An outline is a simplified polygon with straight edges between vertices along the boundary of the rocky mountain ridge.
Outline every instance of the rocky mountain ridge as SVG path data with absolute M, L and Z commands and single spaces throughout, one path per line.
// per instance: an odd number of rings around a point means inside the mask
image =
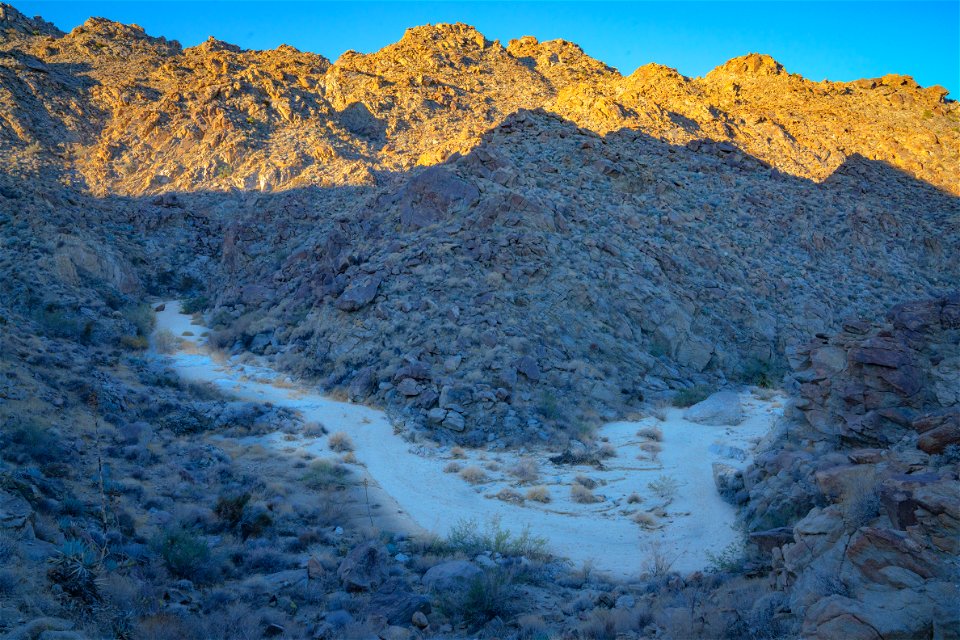
M 522 38 L 504 47 L 464 24 L 438 24 L 409 29 L 400 41 L 370 55 L 347 51 L 336 62 L 286 46 L 269 51 L 246 51 L 213 39 L 188 49 L 137 28 L 94 17 L 66 35 L 42 20 L 29 19 L 7 4 L 2 10 L 0 47 L 5 53 L 3 137 L 12 144 L 69 145 L 69 156 L 92 191 L 136 194 L 203 189 L 274 190 L 307 185 L 368 184 L 378 180 L 373 173 L 434 164 L 475 147 L 482 133 L 519 109 L 545 108 L 601 135 L 627 127 L 675 144 L 724 143 L 793 175 L 823 180 L 855 154 L 887 163 L 952 193 L 960 192 L 954 175 L 960 147 L 957 109 L 941 87 L 921 88 L 908 76 L 893 76 L 847 83 L 813 82 L 787 72 L 768 56 L 752 54 L 731 60 L 701 78 L 687 78 L 661 65 L 645 65 L 627 77 L 591 58 L 573 43 Z M 57 105 L 38 121 L 30 104 Z

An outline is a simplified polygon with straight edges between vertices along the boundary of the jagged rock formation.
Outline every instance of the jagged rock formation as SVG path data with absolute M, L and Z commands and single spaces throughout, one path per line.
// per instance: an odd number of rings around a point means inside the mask
M 789 611 L 803 619 L 803 638 L 862 638 L 953 637 L 960 626 L 956 608 L 960 530 L 960 495 L 957 491 L 960 447 L 960 367 L 960 294 L 898 306 L 891 310 L 882 324 L 851 318 L 835 336 L 822 335 L 791 352 L 792 382 L 799 396 L 788 431 L 745 477 L 749 493 L 748 522 L 754 536 L 772 555 L 774 586 L 789 595 Z
M 335 62 L 285 46 L 271 51 L 245 51 L 214 39 L 191 49 L 144 33 L 142 29 L 94 17 L 66 35 L 5 5 L 0 23 L 0 48 L 4 53 L 2 139 L 24 145 L 36 142 L 66 152 L 94 191 L 139 194 L 167 190 L 225 189 L 268 190 L 314 184 L 369 183 L 372 171 L 405 169 L 420 164 L 434 164 L 476 145 L 482 133 L 519 109 L 545 108 L 601 134 L 629 127 L 675 144 L 725 143 L 792 175 L 823 180 L 854 155 L 886 162 L 936 186 L 958 193 L 955 170 L 960 158 L 957 109 L 940 86 L 922 90 L 910 77 L 893 76 L 850 83 L 813 82 L 789 73 L 768 56 L 753 54 L 729 61 L 702 78 L 690 79 L 659 65 L 646 65 L 626 77 L 586 55 L 573 43 L 522 38 L 505 48 L 464 24 L 410 28 L 399 42 L 370 55 L 348 52 Z M 53 106 L 38 114 L 38 105 Z

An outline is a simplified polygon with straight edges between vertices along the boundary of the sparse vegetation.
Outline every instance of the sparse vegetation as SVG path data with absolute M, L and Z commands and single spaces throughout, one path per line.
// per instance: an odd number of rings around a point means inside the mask
M 593 493 L 591 489 L 579 483 L 575 483 L 571 485 L 571 498 L 574 502 L 582 504 L 591 504 L 599 501 Z
M 648 487 L 659 497 L 664 499 L 671 500 L 675 497 L 676 493 L 679 488 L 679 483 L 673 477 L 665 475 L 661 475 L 654 480 L 648 483 Z
M 549 503 L 551 499 L 549 491 L 547 487 L 540 485 L 541 486 L 531 487 L 525 494 L 525 498 L 528 500 L 544 503 Z
M 330 435 L 328 439 L 328 445 L 331 450 L 340 453 L 353 451 L 354 447 L 353 441 L 346 432 L 340 431 Z
M 706 399 L 714 391 L 710 388 L 702 385 L 698 385 L 686 388 L 679 391 L 675 394 L 672 400 L 673 407 L 686 408 L 694 405 Z
M 459 473 L 461 478 L 471 484 L 480 484 L 486 482 L 488 479 L 487 475 L 483 469 L 477 466 L 469 466 L 462 469 Z
M 531 484 L 535 482 L 539 479 L 539 466 L 535 460 L 531 458 L 526 457 L 519 460 L 509 469 L 509 473 L 513 476 L 522 484 Z

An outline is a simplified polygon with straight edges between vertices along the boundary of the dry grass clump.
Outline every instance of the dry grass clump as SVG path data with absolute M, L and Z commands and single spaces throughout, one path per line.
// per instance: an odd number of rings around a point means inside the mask
M 548 503 L 552 500 L 549 491 L 546 486 L 540 485 L 529 489 L 528 489 L 525 495 L 526 499 L 529 500 L 544 503 Z
M 571 497 L 573 501 L 582 504 L 591 504 L 597 502 L 597 498 L 590 489 L 583 485 L 575 482 L 571 487 Z
M 656 518 L 649 513 L 643 512 L 635 512 L 631 519 L 643 528 L 649 530 L 658 528 L 658 524 Z
M 359 464 L 355 454 L 351 451 L 341 456 L 341 462 L 348 464 Z
M 328 442 L 330 449 L 336 452 L 344 452 L 353 451 L 354 445 L 348 434 L 342 431 L 330 434 Z
M 443 471 L 446 473 L 457 473 L 461 471 L 463 467 L 459 463 L 455 462 L 450 462 L 444 467 Z
M 531 484 L 537 481 L 539 477 L 539 467 L 536 461 L 530 458 L 521 458 L 514 466 L 509 469 L 509 473 L 515 477 L 522 484 Z
M 628 504 L 636 504 L 642 502 L 642 497 L 638 493 L 634 492 L 628 496 L 626 500 Z
M 656 479 L 648 483 L 648 487 L 658 496 L 665 499 L 672 500 L 675 496 L 679 487 L 679 483 L 672 477 L 665 475 L 661 475 Z
M 598 452 L 598 456 L 603 459 L 615 457 L 616 455 L 616 448 L 612 444 L 608 443 L 604 443 L 599 447 Z
M 181 340 L 168 329 L 162 329 L 154 334 L 154 345 L 157 352 L 167 354 L 176 352 L 179 347 Z
M 662 447 L 659 442 L 643 442 L 639 448 L 643 451 L 652 454 L 655 456 L 662 451 Z
M 450 453 L 453 458 L 462 459 L 466 458 L 466 454 L 464 448 L 457 446 L 451 447 Z
M 498 499 L 502 501 L 517 504 L 521 504 L 524 502 L 524 498 L 520 493 L 508 488 L 503 488 L 494 496 Z
M 639 437 L 646 438 L 657 442 L 661 442 L 663 438 L 663 432 L 659 427 L 653 426 L 647 426 L 638 430 L 636 434 Z
M 483 469 L 477 466 L 468 466 L 460 471 L 459 474 L 461 478 L 471 484 L 479 484 L 487 481 L 487 476 Z

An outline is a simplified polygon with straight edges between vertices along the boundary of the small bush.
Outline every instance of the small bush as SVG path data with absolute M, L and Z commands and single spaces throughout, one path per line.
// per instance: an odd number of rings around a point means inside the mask
M 346 452 L 353 451 L 354 447 L 352 440 L 347 433 L 340 431 L 329 435 L 328 444 L 331 450 L 341 453 Z
M 650 441 L 642 443 L 639 448 L 643 451 L 650 454 L 655 457 L 662 451 L 662 447 L 660 443 L 655 441 Z
M 530 458 L 521 458 L 514 466 L 509 469 L 509 473 L 516 478 L 522 484 L 531 484 L 537 481 L 539 477 L 539 467 L 536 461 Z
M 458 459 L 462 459 L 466 457 L 465 452 L 463 448 L 458 446 L 451 447 L 450 453 L 452 457 Z
M 194 296 L 184 300 L 181 304 L 181 313 L 190 315 L 202 312 L 209 306 L 209 299 L 205 296 Z
M 484 470 L 476 466 L 468 466 L 459 472 L 460 477 L 471 484 L 479 484 L 487 481 L 488 478 Z
M 711 389 L 703 385 L 697 385 L 678 391 L 672 399 L 673 406 L 681 408 L 686 408 L 694 405 L 706 399 L 711 393 Z
M 653 426 L 649 426 L 641 428 L 637 431 L 636 436 L 659 442 L 663 441 L 663 432 L 659 427 Z
M 628 504 L 636 504 L 642 502 L 642 497 L 638 493 L 634 492 L 628 496 L 626 500 Z
M 154 345 L 157 352 L 164 354 L 168 354 L 175 353 L 179 348 L 181 340 L 168 329 L 162 329 L 154 335 Z
M 56 461 L 61 455 L 61 446 L 58 437 L 48 428 L 38 423 L 28 419 L 27 421 L 15 423 L 7 428 L 3 450 L 4 454 L 19 452 L 25 455 L 36 463 L 47 463 Z
M 599 447 L 598 451 L 598 455 L 601 459 L 605 459 L 609 458 L 616 457 L 616 449 L 611 443 L 605 443 Z
M 502 501 L 517 504 L 521 504 L 524 502 L 524 498 L 520 493 L 508 488 L 503 488 L 496 494 L 496 498 Z
M 321 459 L 313 462 L 306 473 L 303 478 L 303 482 L 311 489 L 324 491 L 344 488 L 347 484 L 346 480 L 349 474 L 349 470 L 336 462 Z
M 138 336 L 121 336 L 120 341 L 121 346 L 132 350 L 141 351 L 146 350 L 149 346 L 149 339 L 145 336 L 136 335 Z
M 461 471 L 463 467 L 459 463 L 455 462 L 450 462 L 444 467 L 443 471 L 446 473 L 457 473 Z
M 546 542 L 544 538 L 531 535 L 528 529 L 524 529 L 519 536 L 514 536 L 510 530 L 501 528 L 499 519 L 494 519 L 482 531 L 475 520 L 463 520 L 453 527 L 445 540 L 437 551 L 449 553 L 462 553 L 471 557 L 484 553 L 493 554 L 497 553 L 509 557 L 526 557 L 530 559 L 544 559 L 547 555 L 545 550 Z
M 135 335 L 139 337 L 148 337 L 153 330 L 156 321 L 156 317 L 150 305 L 146 304 L 127 306 L 122 313 L 125 318 L 135 327 L 136 331 Z
M 574 483 L 571 487 L 571 497 L 575 503 L 588 504 L 597 502 L 597 499 L 589 488 L 579 483 Z
M 672 477 L 664 475 L 660 475 L 657 479 L 648 483 L 648 487 L 658 496 L 665 499 L 672 499 L 676 494 L 680 484 Z
M 658 524 L 656 519 L 652 514 L 644 512 L 637 512 L 632 516 L 632 520 L 643 528 L 649 530 L 656 529 Z
M 207 582 L 212 578 L 212 569 L 211 565 L 212 553 L 206 541 L 188 529 L 182 528 L 168 530 L 161 534 L 155 542 L 156 547 L 168 570 L 176 577 L 187 579 L 200 583 Z
M 549 491 L 546 486 L 541 485 L 539 486 L 533 487 L 527 490 L 525 497 L 528 500 L 544 503 L 548 503 L 552 500 Z

